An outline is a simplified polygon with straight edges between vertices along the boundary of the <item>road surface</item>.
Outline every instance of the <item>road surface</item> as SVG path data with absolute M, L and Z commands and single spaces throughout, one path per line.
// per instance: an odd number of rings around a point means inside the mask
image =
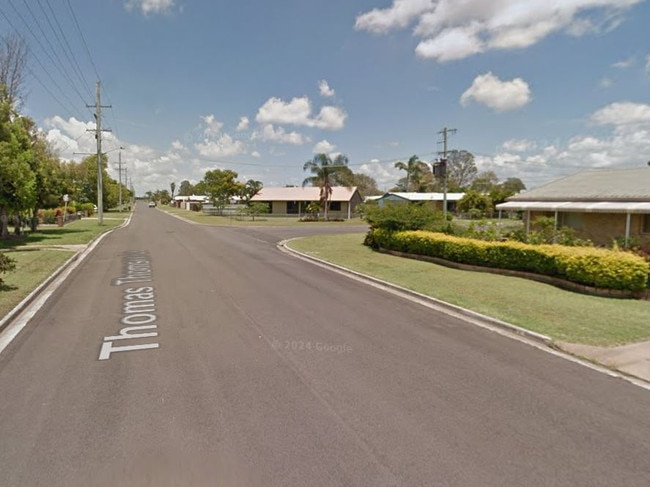
M 190 224 L 140 203 L 129 226 L 111 233 L 79 266 L 0 357 L 0 486 L 157 486 L 528 486 L 650 486 L 650 395 L 648 391 L 279 252 L 275 246 L 278 239 L 311 231 L 311 227 L 279 228 L 219 228 Z

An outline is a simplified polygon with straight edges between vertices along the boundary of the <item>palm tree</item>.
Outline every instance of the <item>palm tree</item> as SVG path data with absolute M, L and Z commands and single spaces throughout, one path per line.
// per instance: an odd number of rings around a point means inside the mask
M 411 186 L 415 185 L 416 187 L 420 186 L 419 182 L 422 177 L 423 173 L 423 167 L 424 163 L 420 161 L 417 155 L 412 155 L 409 159 L 407 163 L 399 161 L 394 164 L 394 167 L 399 170 L 405 170 L 407 174 L 406 177 L 406 182 L 405 189 L 407 193 Z
M 331 197 L 333 192 L 332 187 L 337 172 L 348 166 L 348 158 L 341 154 L 337 155 L 333 160 L 328 154 L 321 153 L 314 156 L 312 160 L 306 162 L 303 167 L 304 172 L 308 170 L 314 175 L 305 179 L 302 184 L 303 187 L 309 184 L 320 188 L 320 202 L 324 212 L 324 219 L 328 220 L 328 211 Z

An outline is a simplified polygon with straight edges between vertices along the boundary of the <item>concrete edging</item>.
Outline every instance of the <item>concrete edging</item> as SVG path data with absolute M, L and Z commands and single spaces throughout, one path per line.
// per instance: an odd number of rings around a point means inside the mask
M 81 263 L 85 258 L 99 243 L 106 236 L 116 230 L 126 226 L 130 223 L 133 212 L 121 225 L 110 229 L 102 233 L 89 242 L 83 249 L 77 251 L 66 261 L 20 302 L 0 320 L 0 333 L 18 316 L 54 281 L 66 270 L 76 262 Z
M 385 288 L 394 290 L 434 304 L 438 307 L 448 312 L 463 316 L 467 319 L 478 320 L 506 331 L 542 344 L 552 348 L 553 340 L 548 336 L 528 330 L 506 322 L 432 297 L 374 277 L 358 272 L 298 251 L 287 246 L 290 241 L 296 239 L 287 239 L 278 243 L 277 246 L 280 250 L 319 264 L 325 267 L 329 267 L 338 271 L 355 276 L 358 279 L 377 284 Z

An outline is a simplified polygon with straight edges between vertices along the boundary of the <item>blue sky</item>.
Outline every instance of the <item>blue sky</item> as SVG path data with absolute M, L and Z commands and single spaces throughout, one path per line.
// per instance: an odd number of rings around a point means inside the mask
M 642 0 L 361 0 L 244 0 L 232 1 L 210 0 L 2 0 L 1 32 L 19 31 L 31 48 L 23 112 L 34 118 L 64 159 L 80 159 L 79 152 L 94 152 L 92 109 L 96 78 L 101 78 L 104 109 L 104 148 L 109 154 L 112 175 L 117 178 L 118 147 L 138 195 L 148 190 L 168 189 L 171 182 L 200 180 L 208 168 L 234 169 L 242 180 L 259 179 L 267 186 L 300 184 L 306 176 L 301 166 L 318 152 L 347 154 L 353 170 L 374 176 L 381 189 L 388 189 L 402 176 L 392 165 L 415 154 L 432 162 L 441 148 L 439 132 L 444 126 L 458 130 L 449 138 L 449 148 L 474 152 L 479 171 L 493 170 L 502 178 L 519 177 L 530 188 L 583 169 L 645 165 L 650 159 L 650 3 Z

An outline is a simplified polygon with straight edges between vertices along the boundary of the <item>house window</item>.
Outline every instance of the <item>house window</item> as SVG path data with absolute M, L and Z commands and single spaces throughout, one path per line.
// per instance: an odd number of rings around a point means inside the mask
M 648 234 L 650 234 L 650 214 L 644 214 L 643 217 L 643 223 L 642 232 Z
M 331 200 L 329 209 L 332 211 L 341 211 L 341 202 L 339 201 L 332 201 Z
M 287 201 L 287 214 L 298 214 L 299 212 L 299 206 L 300 208 L 299 202 L 295 201 Z
M 568 213 L 570 212 L 564 213 L 564 212 L 559 214 L 559 223 L 561 227 L 568 227 L 573 229 L 578 230 L 582 229 L 584 225 L 584 213 Z

